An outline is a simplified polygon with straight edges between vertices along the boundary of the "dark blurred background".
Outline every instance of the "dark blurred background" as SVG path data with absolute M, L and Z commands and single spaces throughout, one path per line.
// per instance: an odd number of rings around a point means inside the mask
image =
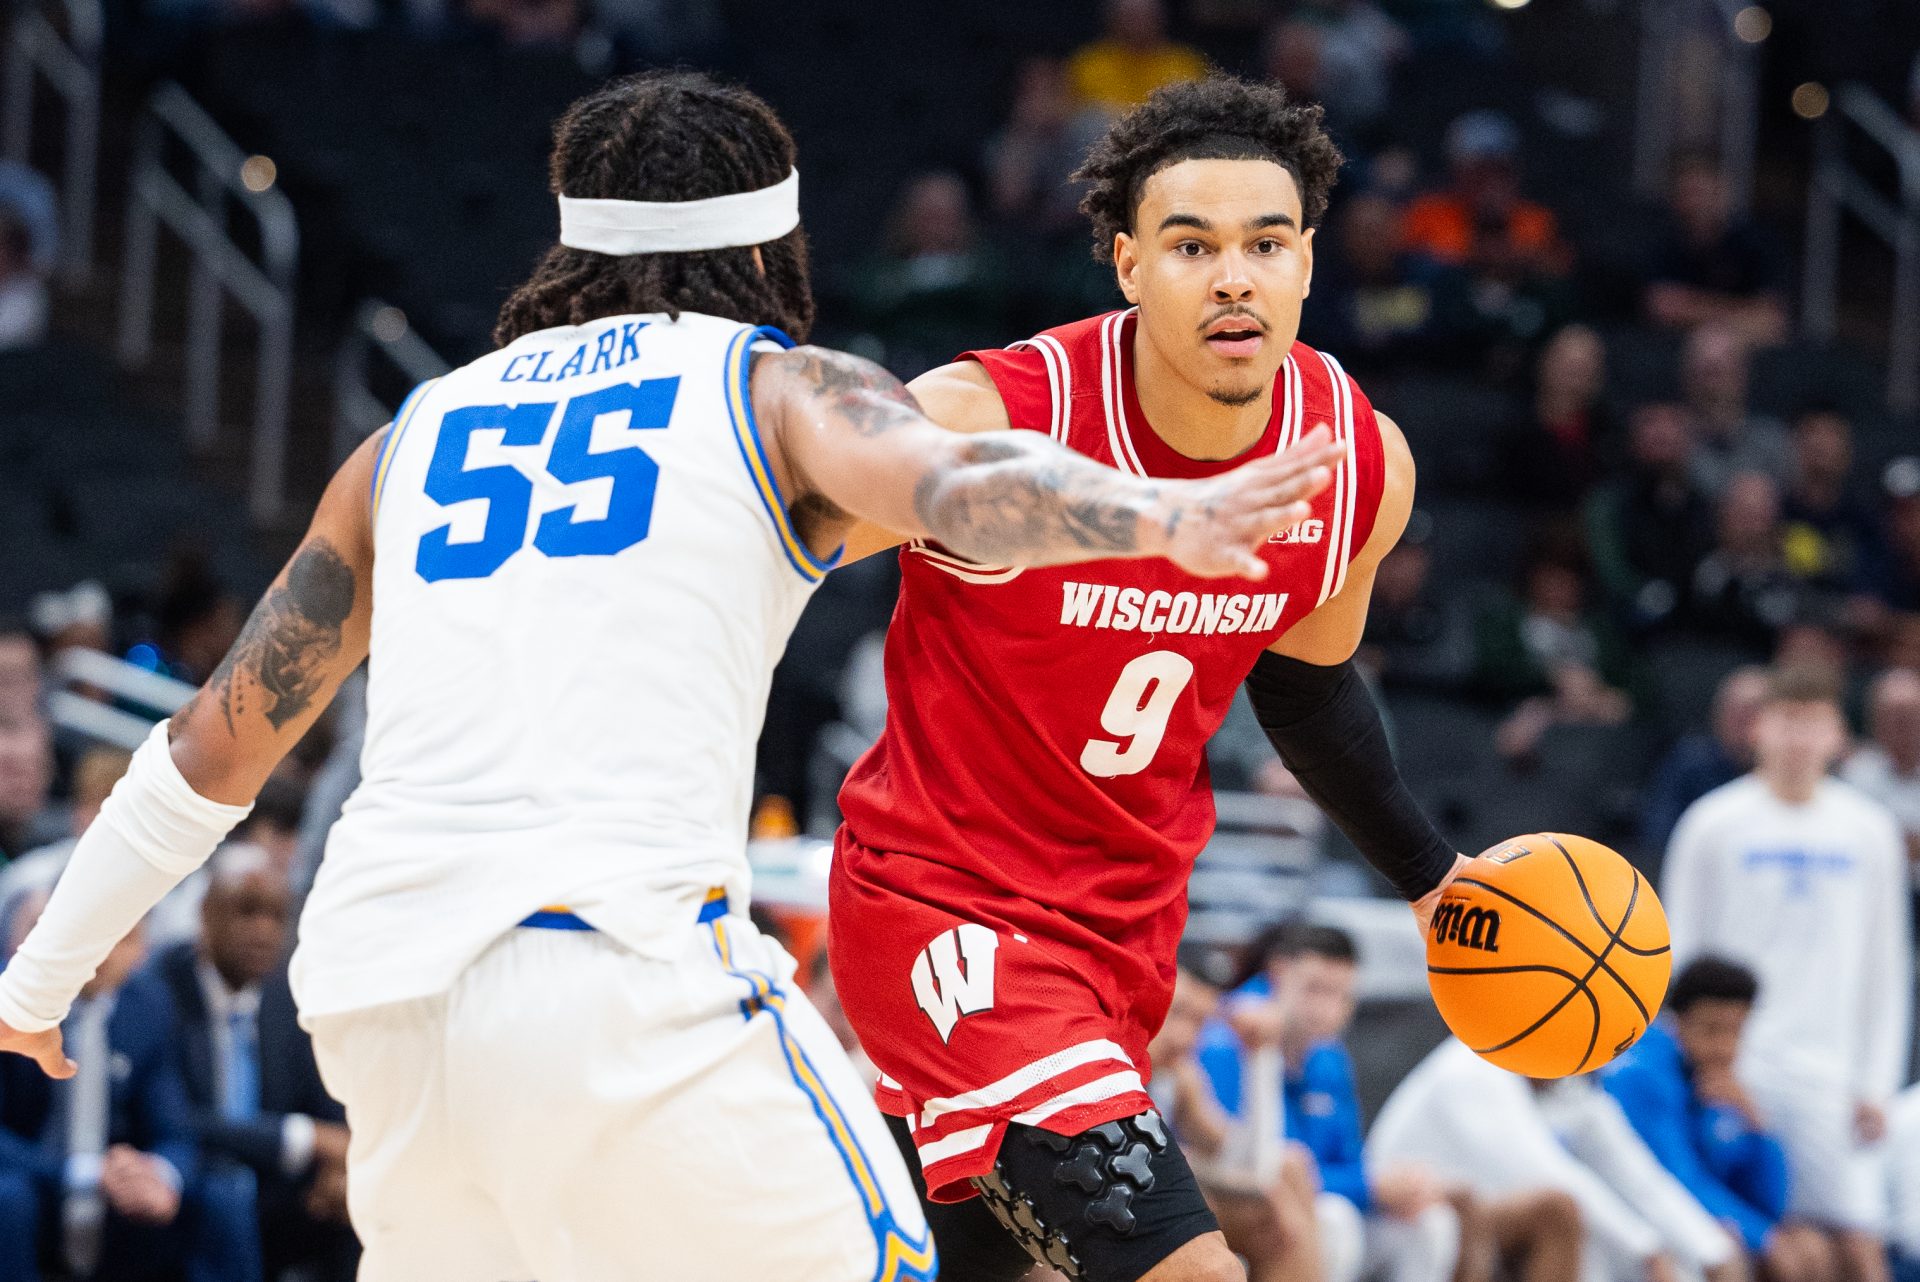
M 1758 664 L 1821 665 L 1843 679 L 1860 748 L 1843 772 L 1891 808 L 1920 852 L 1920 11 L 1906 0 L 1181 0 L 790 0 L 68 0 L 8 6 L 0 144 L 0 858 L 16 859 L 84 823 L 120 748 L 182 693 L 210 673 L 338 462 L 420 381 L 487 351 L 496 309 L 555 236 L 544 162 L 553 118 L 581 91 L 620 71 L 684 63 L 740 80 L 775 104 L 798 136 L 824 341 L 880 359 L 903 376 L 1120 303 L 1109 273 L 1095 264 L 1070 173 L 1111 114 L 1209 65 L 1274 81 L 1323 105 L 1349 162 L 1320 238 L 1302 338 L 1335 353 L 1409 436 L 1421 474 L 1417 513 L 1380 575 L 1363 655 L 1415 792 L 1464 851 L 1539 828 L 1582 832 L 1617 847 L 1655 878 L 1671 828 L 1688 803 L 1748 769 Z M 877 653 L 897 580 L 890 555 L 835 573 L 817 595 L 778 675 L 760 758 L 755 831 L 768 838 L 832 832 L 834 787 L 884 717 Z M 1317 895 L 1375 888 L 1310 813 L 1242 709 L 1213 745 L 1225 826 L 1194 884 L 1196 938 L 1232 947 Z M 291 882 L 297 893 L 351 774 L 357 720 L 351 692 L 280 776 Z M 1412 1052 L 1387 1059 L 1375 1098 Z

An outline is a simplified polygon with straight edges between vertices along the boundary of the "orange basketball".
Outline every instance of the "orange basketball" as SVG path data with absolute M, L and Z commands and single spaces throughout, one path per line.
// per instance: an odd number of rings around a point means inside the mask
M 1591 840 L 1566 834 L 1533 834 L 1510 839 L 1474 860 L 1446 890 L 1436 910 L 1427 940 L 1428 979 L 1438 1009 L 1455 1035 L 1484 1058 L 1513 1072 L 1535 1078 L 1556 1078 L 1595 1070 L 1634 1044 L 1658 1013 L 1671 975 L 1668 921 L 1651 885 L 1618 853 Z

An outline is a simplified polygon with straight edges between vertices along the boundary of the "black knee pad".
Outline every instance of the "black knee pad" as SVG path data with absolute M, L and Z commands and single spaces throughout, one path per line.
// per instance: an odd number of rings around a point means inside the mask
M 1150 1111 L 1069 1136 L 1017 1124 L 1008 1126 L 992 1173 L 973 1180 L 982 1200 L 1032 1259 L 1058 1270 L 1074 1282 L 1134 1282 L 1187 1241 L 1219 1228 L 1188 1165 L 1158 1114 Z

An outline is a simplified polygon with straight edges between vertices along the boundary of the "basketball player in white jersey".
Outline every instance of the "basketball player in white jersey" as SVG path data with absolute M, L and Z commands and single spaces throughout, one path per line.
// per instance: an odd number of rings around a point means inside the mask
M 787 342 L 812 320 L 790 137 L 763 102 L 692 75 L 620 81 L 574 105 L 558 125 L 553 161 L 562 241 L 502 310 L 499 350 L 423 388 L 332 479 L 305 538 L 206 687 L 143 745 L 0 984 L 0 1045 L 67 1076 L 58 1023 L 103 956 L 169 888 L 204 861 L 350 672 L 372 655 L 363 781 L 336 827 L 302 922 L 293 980 L 328 1086 L 348 1107 L 350 1210 L 366 1248 L 362 1282 L 886 1281 L 934 1275 L 931 1238 L 895 1147 L 834 1039 L 792 984 L 793 960 L 749 923 L 744 845 L 754 750 L 774 662 L 843 535 L 861 518 L 988 563 L 1040 565 L 1119 556 L 1164 556 L 1205 575 L 1261 575 L 1257 546 L 1303 515 L 1333 456 L 1322 440 L 1207 482 L 1155 482 L 1108 471 L 1030 431 L 955 436 L 927 422 L 895 379 L 865 361 Z

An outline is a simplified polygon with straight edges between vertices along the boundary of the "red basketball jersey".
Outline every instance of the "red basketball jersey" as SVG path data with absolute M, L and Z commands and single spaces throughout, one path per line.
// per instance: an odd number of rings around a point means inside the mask
M 1136 476 L 1202 478 L 1284 449 L 1324 422 L 1351 447 L 1306 520 L 1271 537 L 1262 551 L 1271 571 L 1265 580 L 1197 578 L 1164 559 L 1118 559 L 1036 570 L 974 564 L 931 542 L 915 541 L 901 549 L 903 584 L 884 652 L 889 714 L 882 737 L 849 774 L 840 798 L 849 837 L 869 849 L 918 857 L 867 871 L 910 895 L 916 860 L 947 864 L 1037 908 L 1027 928 L 1090 950 L 1129 952 L 1148 988 L 1170 985 L 1173 952 L 1184 924 L 1186 878 L 1216 820 L 1204 748 L 1261 652 L 1344 586 L 1351 560 L 1370 536 L 1383 489 L 1384 455 L 1371 404 L 1332 358 L 1296 342 L 1276 379 L 1272 416 L 1259 442 L 1237 460 L 1199 461 L 1177 453 L 1148 425 L 1135 392 L 1132 355 L 1137 313 L 1128 310 L 1063 326 L 1006 349 L 965 353 L 986 366 L 1015 428 L 1042 432 L 1087 456 Z

